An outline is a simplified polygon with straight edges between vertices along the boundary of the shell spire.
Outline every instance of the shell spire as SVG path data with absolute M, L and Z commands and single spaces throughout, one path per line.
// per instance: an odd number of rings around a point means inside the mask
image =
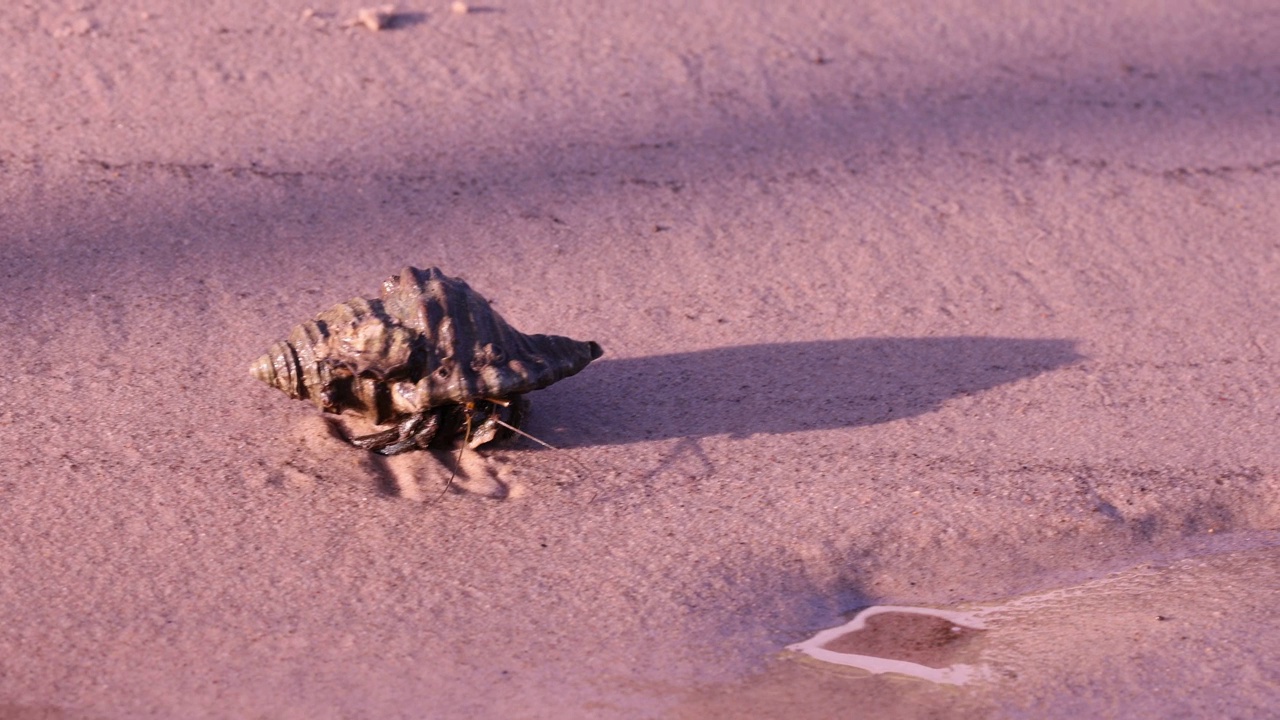
M 294 399 L 302 397 L 303 388 L 300 384 L 300 373 L 297 362 L 297 357 L 293 347 L 286 342 L 281 341 L 273 344 L 265 355 L 260 357 L 252 363 L 250 370 L 253 376 L 263 382 L 284 392 Z

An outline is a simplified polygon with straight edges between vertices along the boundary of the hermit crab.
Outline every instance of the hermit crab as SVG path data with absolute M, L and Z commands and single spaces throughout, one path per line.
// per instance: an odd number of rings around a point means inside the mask
M 349 438 L 353 445 L 386 455 L 450 443 L 461 434 L 467 447 L 473 448 L 518 430 L 528 405 L 523 395 L 577 373 L 603 353 L 599 344 L 552 335 L 526 335 L 514 329 L 462 279 L 445 276 L 439 269 L 407 267 L 383 282 L 379 299 L 358 297 L 338 304 L 292 329 L 287 339 L 275 343 L 250 368 L 252 376 L 296 399 L 308 399 L 325 413 L 350 413 L 384 427 L 375 433 Z

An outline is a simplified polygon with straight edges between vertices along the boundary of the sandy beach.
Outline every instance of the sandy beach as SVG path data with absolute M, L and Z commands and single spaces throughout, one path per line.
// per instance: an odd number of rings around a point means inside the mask
M 1280 12 L 1274 2 L 743 2 L 399 4 L 379 31 L 358 20 L 361 3 L 133 0 L 113 3 L 30 0 L 0 8 L 0 326 L 11 362 L 0 402 L 0 720 L 106 720 L 120 718 L 887 718 L 1268 717 L 1280 703 L 1280 441 Z M 343 299 L 375 295 L 383 279 L 409 265 L 464 278 L 519 330 L 597 341 L 606 353 L 580 373 L 533 394 L 525 430 L 559 449 L 518 439 L 466 453 L 448 490 L 456 456 L 443 450 L 382 457 L 350 446 L 312 408 L 249 377 L 248 365 L 296 325 Z M 952 672 L 953 683 L 847 668 L 787 649 L 874 606 L 931 609 L 977 623 L 955 631 L 902 612 L 840 648 Z

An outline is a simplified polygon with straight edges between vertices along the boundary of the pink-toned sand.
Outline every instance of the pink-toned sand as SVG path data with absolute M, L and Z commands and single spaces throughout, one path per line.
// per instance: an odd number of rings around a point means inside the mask
M 0 330 L 7 362 L 0 408 L 0 719 L 140 718 L 1262 717 L 1280 705 L 1280 440 L 1280 15 L 1274 2 L 657 2 L 501 2 L 455 14 L 446 3 L 404 5 L 385 31 L 354 27 L 355 2 L 29 1 L 0 6 Z M 535 394 L 527 430 L 562 449 L 553 453 L 525 440 L 470 457 L 459 486 L 510 491 L 506 500 L 443 490 L 450 457 L 422 454 L 381 461 L 332 437 L 310 407 L 252 380 L 247 364 L 297 323 L 408 265 L 435 266 L 465 278 L 518 328 L 599 341 L 608 354 L 578 375 Z M 977 643 L 995 679 L 947 688 L 887 676 L 851 677 L 779 653 L 870 604 L 1015 608 Z

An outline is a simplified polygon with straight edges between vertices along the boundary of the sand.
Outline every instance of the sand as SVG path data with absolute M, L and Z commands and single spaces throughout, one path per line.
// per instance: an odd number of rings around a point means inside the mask
M 1274 594 L 1280 565 L 1280 334 L 1280 17 L 1273 3 L 698 2 L 601 3 L 404 4 L 375 31 L 359 21 L 359 3 L 8 2 L 0 14 L 0 322 L 9 363 L 0 405 L 0 718 L 1082 717 L 1258 716 L 1280 703 Z M 342 443 L 309 407 L 252 380 L 247 365 L 294 324 L 408 266 L 434 266 L 466 279 L 519 329 L 598 341 L 607 354 L 580 374 L 533 395 L 528 430 L 561 450 L 521 441 L 469 457 L 456 492 L 443 492 L 451 457 L 426 453 L 384 461 Z M 991 612 L 1002 618 L 966 650 L 994 674 L 962 687 L 836 671 L 783 650 L 873 604 Z

